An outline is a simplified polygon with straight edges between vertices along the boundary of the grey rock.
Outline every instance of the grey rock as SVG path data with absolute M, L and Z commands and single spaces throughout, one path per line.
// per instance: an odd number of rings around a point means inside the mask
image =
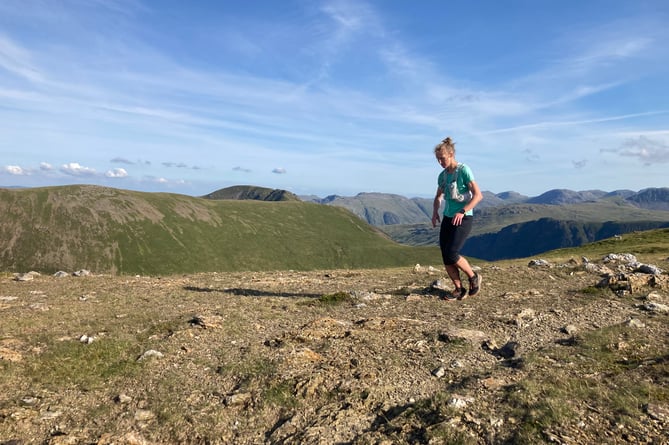
M 439 378 L 443 377 L 446 373 L 446 371 L 444 367 L 442 366 L 440 366 L 432 370 L 431 374 L 436 377 Z
M 638 263 L 637 259 L 635 255 L 629 253 L 621 254 L 611 253 L 607 255 L 601 260 L 605 263 L 613 262 L 620 263 Z
M 572 325 L 567 325 L 562 328 L 562 332 L 569 335 L 574 335 L 578 332 L 578 328 L 576 326 Z
M 85 269 L 81 269 L 81 270 L 73 272 L 73 276 L 82 277 L 88 276 L 91 275 L 91 272 Z
M 669 305 L 653 302 L 650 302 L 640 305 L 641 310 L 642 309 L 651 312 L 666 314 L 669 314 Z
M 138 361 L 143 361 L 152 358 L 161 358 L 164 356 L 161 352 L 152 349 L 145 351 L 138 359 Z
M 497 354 L 506 359 L 517 358 L 520 354 L 520 344 L 514 341 L 510 341 L 496 351 Z
M 648 403 L 643 407 L 645 412 L 652 418 L 655 420 L 663 422 L 669 422 L 669 407 L 665 406 L 658 405 L 654 403 Z
M 33 280 L 35 277 L 41 275 L 37 272 L 31 271 L 31 272 L 15 274 L 14 279 L 16 281 L 21 281 L 21 282 Z
M 645 328 L 646 325 L 642 322 L 639 320 L 634 318 L 630 318 L 630 319 L 626 321 L 626 325 L 630 327 L 637 328 Z
M 550 264 L 547 260 L 541 259 L 533 259 L 535 260 L 531 260 L 528 264 L 529 267 L 551 267 L 551 262 Z
M 642 264 L 635 270 L 637 271 L 645 274 L 656 275 L 661 275 L 663 272 L 663 270 L 656 266 L 648 264 Z

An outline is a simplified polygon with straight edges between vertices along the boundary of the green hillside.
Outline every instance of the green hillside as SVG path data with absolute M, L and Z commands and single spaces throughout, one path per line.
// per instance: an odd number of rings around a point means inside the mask
M 669 250 L 669 228 L 657 229 L 630 233 L 617 237 L 613 237 L 575 247 L 553 250 L 541 254 L 541 257 L 557 262 L 573 258 L 587 257 L 593 260 L 598 259 L 610 253 L 631 253 L 656 264 L 663 269 L 667 269 L 669 258 L 667 254 Z
M 130 274 L 168 274 L 212 271 L 267 270 L 395 267 L 419 263 L 440 264 L 440 259 L 437 247 L 413 247 L 399 245 L 345 209 L 297 201 L 275 202 L 251 201 L 220 201 L 173 194 L 139 192 L 85 185 L 26 189 L 0 189 L 0 270 L 20 272 L 31 270 L 46 272 L 86 269 L 99 273 Z

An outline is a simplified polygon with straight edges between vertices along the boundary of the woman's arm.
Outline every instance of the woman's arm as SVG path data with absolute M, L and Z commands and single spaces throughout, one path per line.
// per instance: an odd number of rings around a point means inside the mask
M 436 227 L 437 223 L 440 222 L 439 209 L 440 209 L 443 195 L 443 190 L 438 186 L 434 200 L 433 204 L 433 208 L 432 223 L 433 227 Z
M 481 202 L 483 198 L 482 194 L 476 182 L 472 181 L 468 183 L 468 188 L 472 194 L 472 199 L 465 205 L 464 210 L 466 211 L 473 210 L 477 204 Z

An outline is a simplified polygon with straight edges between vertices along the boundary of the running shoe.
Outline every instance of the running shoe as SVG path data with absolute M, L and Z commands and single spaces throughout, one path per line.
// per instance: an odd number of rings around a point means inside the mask
M 479 292 L 482 281 L 482 279 L 481 275 L 476 272 L 472 278 L 468 279 L 470 283 L 469 296 L 474 296 Z

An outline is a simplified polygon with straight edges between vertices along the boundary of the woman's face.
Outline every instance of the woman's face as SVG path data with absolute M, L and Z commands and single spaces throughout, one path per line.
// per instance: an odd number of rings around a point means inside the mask
M 438 162 L 442 167 L 443 168 L 447 168 L 450 164 L 452 158 L 452 154 L 445 151 L 441 151 L 436 154 L 436 158 Z

